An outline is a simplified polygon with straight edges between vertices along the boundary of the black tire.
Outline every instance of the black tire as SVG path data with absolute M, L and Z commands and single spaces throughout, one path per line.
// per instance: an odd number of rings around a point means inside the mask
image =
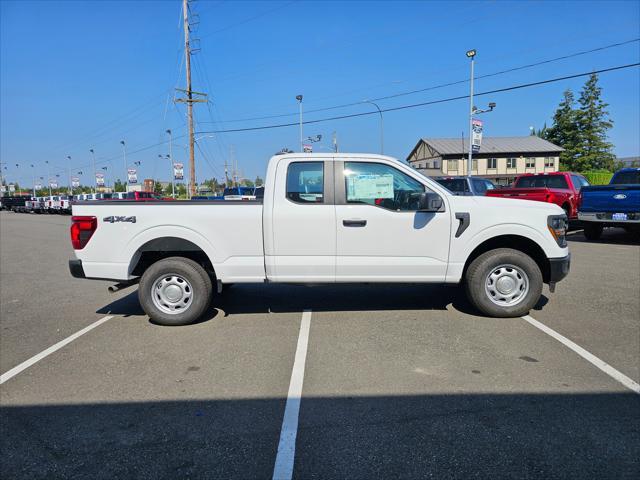
M 535 305 L 538 301 L 542 292 L 543 284 L 542 272 L 536 262 L 527 254 L 517 250 L 506 248 L 500 248 L 486 252 L 474 259 L 467 269 L 465 277 L 465 286 L 468 299 L 480 312 L 491 317 L 518 317 L 527 314 Z M 486 283 L 490 274 L 501 266 L 512 265 L 524 273 L 528 282 L 528 290 L 524 290 L 521 298 L 514 305 L 499 305 L 492 300 L 486 290 Z
M 200 319 L 209 306 L 213 292 L 211 279 L 205 270 L 197 263 L 190 259 L 182 257 L 169 257 L 152 264 L 143 274 L 139 284 L 138 293 L 141 306 L 152 321 L 158 324 L 168 326 L 176 326 L 190 324 Z M 190 292 L 187 305 L 177 309 L 175 313 L 168 313 L 160 308 L 157 304 L 162 304 L 161 297 L 154 290 L 154 285 L 164 277 L 168 278 L 172 276 L 180 279 L 192 288 L 181 287 Z
M 603 230 L 602 224 L 595 223 L 591 222 L 585 222 L 584 227 L 584 235 L 588 240 L 592 241 L 596 241 L 601 237 Z

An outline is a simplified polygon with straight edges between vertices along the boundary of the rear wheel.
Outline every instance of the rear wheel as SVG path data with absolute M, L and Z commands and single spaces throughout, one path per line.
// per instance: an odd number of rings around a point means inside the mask
M 541 270 L 535 261 L 525 253 L 513 249 L 501 248 L 486 252 L 475 259 L 468 267 L 465 278 L 466 293 L 471 303 L 484 314 L 493 317 L 515 317 L 525 315 L 538 301 L 542 292 L 543 280 Z
M 603 230 L 602 224 L 595 223 L 589 222 L 590 223 L 585 223 L 584 228 L 584 236 L 589 240 L 593 241 L 597 240 L 601 237 Z
M 173 326 L 190 324 L 196 321 L 203 315 L 210 303 L 213 289 L 211 279 L 205 270 L 193 260 L 182 257 L 169 257 L 153 264 L 144 273 L 140 281 L 138 292 L 141 305 L 147 315 L 155 322 L 162 325 Z

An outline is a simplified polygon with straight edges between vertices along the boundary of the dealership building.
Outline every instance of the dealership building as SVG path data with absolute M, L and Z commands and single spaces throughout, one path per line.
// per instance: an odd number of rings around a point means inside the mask
M 525 136 L 523 137 L 484 137 L 479 153 L 473 153 L 471 174 L 484 177 L 499 185 L 507 185 L 512 183 L 516 176 L 526 173 L 538 173 L 557 172 L 559 168 L 559 156 L 562 148 L 537 136 Z M 407 162 L 415 169 L 428 176 L 450 176 L 467 175 L 467 165 L 469 142 L 468 138 L 421 138 L 407 158 Z

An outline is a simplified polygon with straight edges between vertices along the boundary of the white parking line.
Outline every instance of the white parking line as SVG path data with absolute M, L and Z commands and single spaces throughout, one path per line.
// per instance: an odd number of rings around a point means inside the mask
M 114 317 L 110 315 L 104 317 L 57 343 L 20 364 L 1 375 L 0 376 L 0 384 L 2 384 L 36 363 L 65 346 L 86 333 Z
M 608 375 L 634 392 L 640 395 L 640 384 L 625 375 L 594 355 L 567 338 L 528 315 L 521 317 L 535 327 L 559 341 Z
M 297 346 L 284 415 L 273 475 L 273 480 L 288 480 L 292 479 L 295 454 L 295 448 L 302 391 L 311 317 L 311 310 L 304 310 L 302 317 Z

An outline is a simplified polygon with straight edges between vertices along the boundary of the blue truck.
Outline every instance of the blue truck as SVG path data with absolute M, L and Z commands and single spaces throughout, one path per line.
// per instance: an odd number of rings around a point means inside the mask
M 484 196 L 487 190 L 492 190 L 497 187 L 489 180 L 481 177 L 455 176 L 448 176 L 446 177 L 438 177 L 434 178 L 435 181 L 446 188 L 454 194 L 460 196 Z
M 598 186 L 586 186 L 581 189 L 578 210 L 578 218 L 583 224 L 585 237 L 590 240 L 596 240 L 600 238 L 605 227 L 622 227 L 635 236 L 640 236 L 640 168 L 624 168 L 615 173 L 608 185 Z

